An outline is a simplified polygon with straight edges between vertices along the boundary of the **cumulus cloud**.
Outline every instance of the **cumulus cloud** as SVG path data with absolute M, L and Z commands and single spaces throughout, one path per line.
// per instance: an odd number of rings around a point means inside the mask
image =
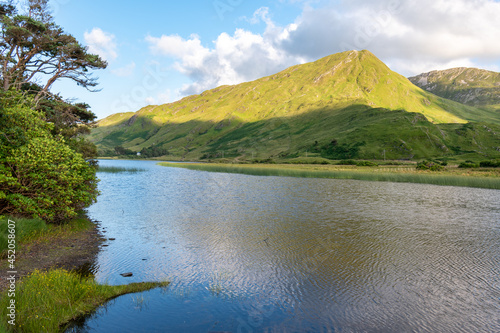
M 210 44 L 204 44 L 196 34 L 185 39 L 177 35 L 149 36 L 146 39 L 153 54 L 177 58 L 176 69 L 190 78 L 193 82 L 181 88 L 181 95 L 195 94 L 223 84 L 235 84 L 272 74 L 292 65 L 314 60 L 330 54 L 353 49 L 368 49 L 403 75 L 412 75 L 431 70 L 463 66 L 496 69 L 500 51 L 498 40 L 500 33 L 500 3 L 493 0 L 384 0 L 380 1 L 360 0 L 341 0 L 324 2 L 305 1 L 304 9 L 301 15 L 285 26 L 278 26 L 272 21 L 269 8 L 259 8 L 250 19 L 245 19 L 250 23 L 264 22 L 266 26 L 265 32 L 257 33 L 238 28 L 233 34 L 222 33 Z
M 84 38 L 85 42 L 88 46 L 90 53 L 96 54 L 105 60 L 114 60 L 118 57 L 117 50 L 117 46 L 115 42 L 115 36 L 109 33 L 105 32 L 99 28 L 93 28 L 91 32 L 84 32 Z
M 314 58 L 349 49 L 368 49 L 385 61 L 398 64 L 397 70 L 407 71 L 406 75 L 415 70 L 432 69 L 455 63 L 473 64 L 470 59 L 498 58 L 500 54 L 500 44 L 496 41 L 500 33 L 500 3 L 492 0 L 389 0 L 376 2 L 365 0 L 345 0 L 332 6 L 320 8 L 306 8 L 302 14 L 295 22 L 297 27 L 283 43 L 283 48 L 292 54 L 299 54 L 310 58 Z
M 191 78 L 193 83 L 184 86 L 180 91 L 181 95 L 195 94 L 217 86 L 235 84 L 259 78 L 284 69 L 289 66 L 306 61 L 301 55 L 291 55 L 280 47 L 280 39 L 286 38 L 286 29 L 278 28 L 267 18 L 265 9 L 260 9 L 256 15 L 267 20 L 267 30 L 262 34 L 258 34 L 242 29 L 238 29 L 231 35 L 227 33 L 220 34 L 210 47 L 203 46 L 199 36 L 191 35 L 187 40 L 177 35 L 164 35 L 160 37 L 147 36 L 146 40 L 150 45 L 151 52 L 155 54 L 173 57 L 179 60 L 175 66 L 177 70 Z
M 133 75 L 136 66 L 135 62 L 133 62 L 125 66 L 115 69 L 111 70 L 112 73 L 117 76 L 122 77 L 127 77 Z

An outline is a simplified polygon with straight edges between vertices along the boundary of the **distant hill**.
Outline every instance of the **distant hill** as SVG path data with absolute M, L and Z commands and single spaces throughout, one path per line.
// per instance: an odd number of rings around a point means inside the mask
M 146 107 L 134 113 L 117 114 L 100 121 L 98 128 L 94 129 L 89 138 L 96 143 L 102 155 L 112 155 L 114 146 L 121 146 L 136 151 L 153 146 L 168 150 L 170 159 L 234 158 L 239 159 L 309 156 L 313 155 L 331 158 L 406 159 L 430 157 L 479 155 L 496 156 L 500 154 L 500 128 L 494 124 L 476 124 L 490 119 L 487 111 L 457 103 L 427 92 L 414 85 L 406 78 L 394 72 L 368 51 L 348 51 L 323 58 L 315 62 L 294 66 L 274 75 L 233 86 L 224 86 L 168 104 Z
M 456 101 L 468 105 L 478 107 L 487 108 L 498 111 L 498 118 L 500 118 L 500 73 L 474 68 L 454 68 L 449 70 L 435 71 L 408 78 L 410 81 L 423 89 L 442 97 Z

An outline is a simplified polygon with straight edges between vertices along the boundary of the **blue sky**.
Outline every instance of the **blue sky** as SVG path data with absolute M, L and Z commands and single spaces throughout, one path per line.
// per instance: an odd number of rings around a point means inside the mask
M 60 92 L 63 97 L 87 102 L 100 119 L 113 113 L 135 111 L 146 105 L 161 104 L 225 84 L 235 84 L 272 74 L 293 65 L 316 60 L 324 56 L 350 49 L 368 49 L 397 72 L 408 76 L 432 70 L 456 67 L 477 67 L 500 71 L 500 2 L 492 0 L 384 0 L 380 1 L 360 0 L 284 0 L 268 1 L 252 0 L 158 1 L 51 0 L 55 22 L 96 53 L 108 61 L 108 68 L 97 72 L 100 92 L 90 93 L 70 81 L 61 81 L 53 87 L 52 92 Z

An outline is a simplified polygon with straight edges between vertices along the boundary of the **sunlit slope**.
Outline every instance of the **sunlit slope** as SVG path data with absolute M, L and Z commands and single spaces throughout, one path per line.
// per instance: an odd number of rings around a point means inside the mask
M 446 70 L 427 72 L 408 79 L 412 82 L 420 87 L 439 96 L 472 106 L 486 109 L 491 111 L 488 116 L 494 121 L 500 124 L 500 73 L 474 68 L 455 68 Z
M 145 107 L 134 114 L 113 115 L 101 121 L 98 128 L 92 131 L 91 138 L 102 151 L 121 145 L 136 151 L 154 145 L 159 145 L 167 149 L 175 156 L 191 158 L 226 156 L 288 156 L 307 151 L 311 145 L 324 145 L 334 139 L 347 144 L 366 141 L 363 152 L 372 155 L 378 154 L 385 149 L 386 153 L 395 149 L 393 140 L 416 143 L 403 152 L 394 152 L 395 157 L 411 157 L 423 155 L 426 148 L 424 143 L 418 148 L 420 135 L 415 137 L 404 125 L 398 133 L 396 126 L 415 118 L 416 114 L 424 115 L 415 123 L 409 122 L 409 126 L 420 127 L 423 121 L 427 127 L 437 129 L 436 124 L 452 123 L 457 124 L 481 120 L 481 110 L 444 99 L 424 91 L 411 83 L 408 79 L 392 71 L 368 51 L 350 51 L 326 57 L 315 62 L 291 67 L 277 74 L 254 81 L 232 86 L 224 86 L 165 105 Z M 394 132 L 395 137 L 387 142 L 381 139 L 388 132 Z M 441 154 L 446 148 L 441 148 L 435 154 Z M 367 142 L 366 138 L 371 138 L 372 142 Z

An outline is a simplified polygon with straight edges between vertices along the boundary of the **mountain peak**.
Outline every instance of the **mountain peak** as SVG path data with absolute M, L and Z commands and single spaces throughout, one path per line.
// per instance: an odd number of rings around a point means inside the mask
M 257 154 L 261 151 L 269 155 L 294 154 L 308 145 L 319 144 L 324 145 L 336 140 L 344 140 L 346 145 L 368 142 L 367 131 L 374 135 L 373 142 L 367 143 L 372 151 L 378 150 L 378 142 L 385 142 L 395 149 L 394 156 L 404 157 L 414 155 L 406 142 L 429 138 L 429 134 L 422 131 L 421 126 L 432 128 L 439 137 L 439 132 L 433 125 L 441 123 L 452 123 L 457 126 L 480 117 L 480 110 L 443 99 L 424 91 L 411 83 L 408 79 L 392 71 L 368 50 L 358 51 L 349 51 L 328 56 L 313 62 L 294 66 L 270 76 L 232 86 L 223 86 L 188 97 L 174 103 L 146 107 L 133 114 L 111 116 L 99 123 L 99 127 L 92 131 L 91 137 L 101 150 L 121 145 L 136 151 L 159 144 L 176 156 L 186 157 L 215 156 L 220 150 L 229 151 L 235 156 Z M 385 136 L 389 126 L 393 132 L 401 125 L 410 131 L 407 137 L 394 141 L 393 134 Z M 442 145 L 437 143 L 428 149 L 441 150 Z M 380 132 L 372 133 L 375 128 L 385 128 Z
M 500 73 L 482 69 L 472 68 L 461 67 L 444 70 L 438 70 L 425 73 L 409 78 L 410 81 L 423 89 L 442 97 L 457 101 L 461 103 L 473 106 L 486 107 L 494 109 L 500 109 Z

